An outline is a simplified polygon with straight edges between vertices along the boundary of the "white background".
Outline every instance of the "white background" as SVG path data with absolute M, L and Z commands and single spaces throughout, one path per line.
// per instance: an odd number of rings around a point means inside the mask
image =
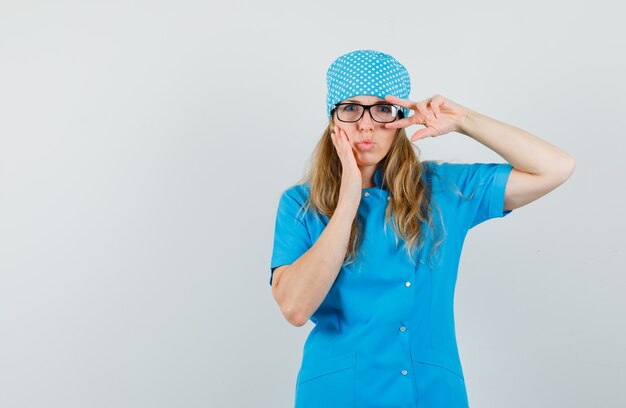
M 326 69 L 336 57 L 359 48 L 388 52 L 408 68 L 412 82 L 411 99 L 418 101 L 438 93 L 474 110 L 529 131 L 572 154 L 578 163 L 574 175 L 555 191 L 505 217 L 484 223 L 469 232 L 462 255 L 455 305 L 458 345 L 472 407 L 625 407 L 626 365 L 624 216 L 625 38 L 623 15 L 608 1 L 470 2 L 303 2 L 0 1 L 0 407 L 290 407 L 303 345 L 313 323 L 297 328 L 287 323 L 271 295 L 268 275 L 279 194 L 298 180 L 325 125 Z M 503 162 L 499 155 L 464 135 L 455 133 L 416 142 L 425 161 Z

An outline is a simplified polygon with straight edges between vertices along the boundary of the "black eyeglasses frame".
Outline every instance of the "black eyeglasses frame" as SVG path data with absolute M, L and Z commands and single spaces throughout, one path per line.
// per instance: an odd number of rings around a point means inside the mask
M 379 102 L 374 104 L 368 105 L 361 104 L 356 102 L 346 102 L 342 103 L 335 104 L 331 106 L 331 116 L 338 106 L 345 105 L 356 105 L 360 106 L 364 108 L 359 118 L 353 121 L 345 121 L 340 119 L 337 113 L 337 119 L 342 122 L 347 123 L 354 123 L 359 121 L 363 116 L 366 110 L 369 112 L 370 116 L 374 122 L 381 123 L 392 123 L 398 119 L 398 114 L 402 115 L 402 119 L 404 117 L 403 112 L 401 107 L 397 105 L 388 103 L 381 103 Z M 381 122 L 376 120 L 371 113 L 370 108 L 374 106 L 380 106 L 378 105 L 394 106 L 397 110 L 393 121 L 387 122 Z

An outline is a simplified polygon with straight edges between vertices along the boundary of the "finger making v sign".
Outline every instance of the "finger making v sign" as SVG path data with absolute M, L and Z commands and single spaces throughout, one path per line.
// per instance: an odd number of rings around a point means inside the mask
M 458 132 L 461 128 L 461 124 L 468 114 L 468 109 L 440 95 L 436 95 L 422 101 L 416 102 L 406 99 L 399 98 L 392 95 L 388 95 L 384 98 L 391 103 L 414 110 L 414 114 L 400 120 L 384 124 L 385 128 L 405 128 L 411 125 L 422 125 L 426 127 L 416 131 L 411 137 L 411 142 L 428 137 L 436 137 L 453 131 Z

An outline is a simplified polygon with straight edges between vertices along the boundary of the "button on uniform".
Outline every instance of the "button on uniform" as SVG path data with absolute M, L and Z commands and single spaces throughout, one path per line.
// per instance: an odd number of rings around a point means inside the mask
M 405 284 L 406 287 L 410 287 L 411 286 L 411 282 L 407 281 Z
M 369 196 L 369 192 L 364 192 L 364 195 L 365 197 Z
M 408 371 L 406 370 L 402 370 L 402 375 L 407 375 Z
M 400 329 L 400 331 L 405 332 L 406 331 L 406 327 L 405 326 L 401 326 Z

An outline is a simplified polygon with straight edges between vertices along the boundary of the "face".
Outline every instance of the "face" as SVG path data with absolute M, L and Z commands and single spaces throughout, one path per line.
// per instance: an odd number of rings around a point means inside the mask
M 386 156 L 394 139 L 397 129 L 386 129 L 383 123 L 375 122 L 371 117 L 370 113 L 367 109 L 359 121 L 352 123 L 343 122 L 337 119 L 337 115 L 336 110 L 333 114 L 333 118 L 335 125 L 344 130 L 347 134 L 353 150 L 357 164 L 362 167 L 375 165 Z M 341 103 L 354 102 L 366 105 L 378 103 L 390 103 L 384 99 L 374 96 L 362 95 L 348 98 Z

